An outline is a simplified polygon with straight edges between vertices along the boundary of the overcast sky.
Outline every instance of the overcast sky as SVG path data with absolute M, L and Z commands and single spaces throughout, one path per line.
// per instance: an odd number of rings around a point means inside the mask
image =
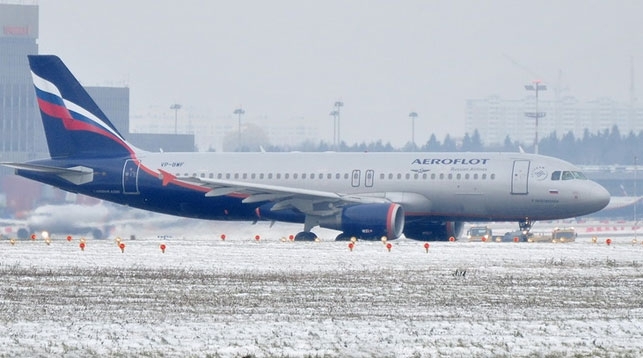
M 552 98 L 558 85 L 582 100 L 606 97 L 629 102 L 630 58 L 634 59 L 636 92 L 643 93 L 643 1 L 512 1 L 352 1 L 223 1 L 40 0 L 40 52 L 59 55 L 84 85 L 127 84 L 131 90 L 131 112 L 154 106 L 169 106 L 175 102 L 209 111 L 215 116 L 229 115 L 241 104 L 249 116 L 265 116 L 267 120 L 297 118 L 320 123 L 323 140 L 332 141 L 332 117 L 328 116 L 336 99 L 342 99 L 342 138 L 349 143 L 381 139 L 400 146 L 410 139 L 410 111 L 417 111 L 416 142 L 424 142 L 432 132 L 441 140 L 446 133 L 463 136 L 465 100 L 496 94 L 506 98 L 521 98 L 526 94 L 523 85 L 539 78 L 550 86 L 542 98 Z

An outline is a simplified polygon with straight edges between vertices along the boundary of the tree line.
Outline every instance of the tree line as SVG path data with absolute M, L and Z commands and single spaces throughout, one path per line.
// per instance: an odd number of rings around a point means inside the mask
M 539 153 L 559 158 L 580 165 L 632 165 L 643 156 L 643 130 L 637 134 L 631 132 L 623 136 L 616 125 L 611 128 L 592 133 L 589 129 L 585 129 L 582 137 L 578 138 L 570 131 L 560 137 L 555 131 L 539 141 Z M 471 152 L 480 151 L 503 152 L 518 152 L 521 148 L 527 152 L 533 152 L 533 145 L 521 145 L 507 135 L 502 145 L 486 145 L 476 129 L 472 134 L 466 133 L 460 144 L 448 133 L 441 142 L 433 133 L 425 143 L 420 145 L 410 142 L 401 148 L 392 146 L 389 142 L 385 143 L 381 140 L 368 143 L 364 142 L 351 145 L 342 142 L 339 148 L 323 141 L 316 143 L 309 141 L 293 146 L 280 146 L 268 145 L 264 148 L 269 151 L 292 151 L 313 152 L 338 150 L 344 152 L 401 152 L 405 151 L 418 152 Z

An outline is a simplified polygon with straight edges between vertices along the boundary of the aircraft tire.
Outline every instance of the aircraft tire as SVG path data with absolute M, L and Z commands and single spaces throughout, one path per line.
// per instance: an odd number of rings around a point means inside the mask
M 94 239 L 101 240 L 99 239 L 104 239 L 104 235 L 102 231 L 99 229 L 93 229 L 92 231 L 92 235 Z
M 299 232 L 299 233 L 295 235 L 295 241 L 313 241 L 318 238 L 316 234 L 312 232 Z
M 29 238 L 29 233 L 26 228 L 21 228 L 17 231 L 17 235 L 18 239 L 25 240 Z

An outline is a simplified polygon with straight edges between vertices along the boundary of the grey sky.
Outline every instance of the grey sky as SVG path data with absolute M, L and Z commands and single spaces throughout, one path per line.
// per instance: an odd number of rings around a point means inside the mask
M 446 133 L 463 136 L 465 99 L 498 94 L 509 99 L 525 96 L 523 85 L 539 78 L 551 87 L 542 97 L 551 97 L 559 80 L 568 93 L 584 100 L 607 96 L 620 101 L 629 101 L 630 57 L 634 59 L 637 92 L 643 91 L 640 79 L 643 73 L 643 2 L 639 1 L 317 1 L 208 1 L 40 0 L 40 52 L 58 54 L 85 85 L 128 84 L 131 89 L 131 110 L 136 111 L 153 105 L 168 106 L 175 102 L 210 110 L 214 116 L 228 115 L 241 104 L 249 116 L 266 116 L 268 120 L 280 118 L 301 118 L 319 122 L 323 140 L 332 141 L 332 105 L 339 97 L 346 103 L 342 110 L 342 138 L 350 143 L 380 139 L 401 145 L 410 139 L 409 111 L 417 111 L 416 141 L 422 143 L 434 132 L 441 140 Z

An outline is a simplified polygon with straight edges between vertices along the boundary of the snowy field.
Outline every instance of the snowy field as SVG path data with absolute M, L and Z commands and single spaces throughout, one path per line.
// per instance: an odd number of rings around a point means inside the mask
M 381 242 L 358 242 L 351 253 L 346 242 L 331 242 L 332 232 L 318 232 L 327 238 L 319 242 L 282 242 L 281 238 L 297 228 L 277 224 L 273 227 L 238 223 L 212 226 L 217 231 L 210 234 L 192 228 L 159 237 L 158 233 L 138 234 L 134 241 L 127 235 L 123 253 L 113 240 L 88 240 L 84 252 L 79 249 L 79 237 L 68 243 L 63 237 L 55 237 L 49 246 L 43 241 L 0 241 L 0 356 L 50 356 L 83 357 L 99 356 L 292 357 L 492 357 L 643 357 L 643 245 L 628 238 L 614 239 L 611 246 L 582 237 L 570 244 L 432 242 L 427 254 L 421 241 L 395 240 L 390 253 Z M 228 238 L 223 242 L 219 237 L 224 231 Z M 260 242 L 254 240 L 255 232 L 261 234 Z M 166 244 L 166 253 L 161 253 L 160 244 Z

